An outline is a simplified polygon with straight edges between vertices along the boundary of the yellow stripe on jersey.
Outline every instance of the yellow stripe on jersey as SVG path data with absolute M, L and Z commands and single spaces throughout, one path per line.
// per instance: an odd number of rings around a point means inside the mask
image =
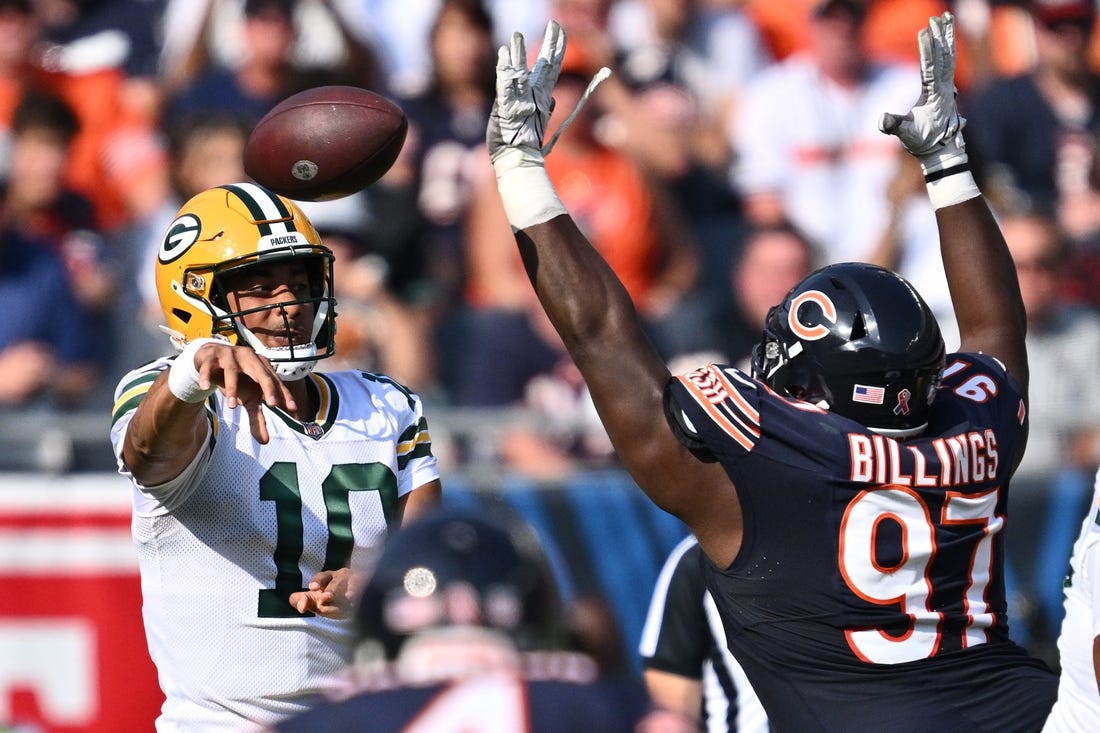
M 421 417 L 416 425 L 410 427 L 401 436 L 396 446 L 396 451 L 399 470 L 403 470 L 410 460 L 421 457 L 431 455 L 431 439 L 425 418 Z
M 311 373 L 309 376 L 317 390 L 319 398 L 319 406 L 316 415 L 315 422 L 325 424 L 332 417 L 329 413 L 333 403 L 332 399 L 333 393 L 331 388 L 329 382 L 316 373 Z
M 137 408 L 157 378 L 163 370 L 157 369 L 145 373 L 134 379 L 124 390 L 115 401 L 112 410 L 112 426 L 124 416 Z M 207 420 L 212 426 L 211 441 L 217 440 L 220 425 L 218 420 L 214 419 L 214 410 L 213 405 L 214 395 L 208 398 L 206 408 Z
M 160 373 L 159 369 L 141 375 L 128 385 L 116 400 L 112 408 L 112 425 L 118 421 L 123 415 L 136 408 Z
M 429 432 L 425 430 L 418 432 L 413 440 L 401 442 L 397 446 L 397 454 L 402 455 L 411 451 L 415 450 L 416 446 L 426 443 L 431 443 L 431 438 Z

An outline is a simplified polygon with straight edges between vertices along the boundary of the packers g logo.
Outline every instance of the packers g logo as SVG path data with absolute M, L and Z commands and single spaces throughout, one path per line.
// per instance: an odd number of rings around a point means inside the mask
M 826 294 L 817 290 L 810 290 L 799 295 L 792 300 L 788 314 L 788 325 L 791 331 L 802 340 L 810 341 L 819 340 L 830 333 L 830 329 L 822 324 L 810 326 L 804 324 L 798 319 L 798 314 L 802 306 L 809 303 L 816 304 L 821 310 L 824 319 L 831 323 L 835 324 L 837 320 L 837 311 L 835 305 Z
M 158 260 L 164 264 L 170 263 L 184 254 L 198 239 L 201 229 L 201 221 L 194 214 L 186 214 L 176 219 L 168 230 L 158 252 Z

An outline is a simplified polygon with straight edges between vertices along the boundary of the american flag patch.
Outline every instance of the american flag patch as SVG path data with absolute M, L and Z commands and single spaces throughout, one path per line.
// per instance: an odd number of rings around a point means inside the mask
M 880 405 L 884 404 L 885 393 L 885 389 L 881 387 L 876 387 L 856 384 L 853 389 L 852 400 L 856 402 Z

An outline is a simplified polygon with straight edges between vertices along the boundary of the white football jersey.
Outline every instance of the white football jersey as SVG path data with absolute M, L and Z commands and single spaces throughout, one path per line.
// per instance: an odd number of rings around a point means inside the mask
M 1097 674 L 1094 658 L 1095 641 L 1100 635 L 1100 471 L 1095 479 L 1091 504 L 1084 518 L 1070 558 L 1069 574 L 1065 581 L 1064 605 L 1065 613 L 1057 643 L 1061 670 L 1057 700 L 1043 729 L 1043 733 L 1071 733 L 1100 730 L 1100 694 L 1097 687 Z
M 246 410 L 227 408 L 220 390 L 207 401 L 210 424 L 208 446 L 181 476 L 165 485 L 144 488 L 135 482 L 120 458 L 123 438 L 134 412 L 156 376 L 172 362 L 168 357 L 125 375 L 116 390 L 111 437 L 121 473 L 132 480 L 134 510 L 132 531 L 139 558 L 148 646 L 167 699 L 157 723 L 157 731 L 239 731 L 247 720 L 267 724 L 309 707 L 350 659 L 354 636 L 353 622 L 300 614 L 289 605 L 289 593 L 303 589 L 316 572 L 350 565 L 353 556 L 367 555 L 384 540 L 400 496 L 439 477 L 420 398 L 388 378 L 355 371 L 310 374 L 321 400 L 316 422 L 302 424 L 280 410 L 263 407 L 271 440 L 262 446 L 251 435 Z

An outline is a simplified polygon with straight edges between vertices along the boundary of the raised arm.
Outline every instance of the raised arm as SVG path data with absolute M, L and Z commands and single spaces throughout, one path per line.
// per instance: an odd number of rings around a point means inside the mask
M 999 359 L 1017 379 L 1026 397 L 1028 382 L 1027 354 L 1025 346 L 1026 318 L 1013 262 L 998 226 L 970 172 L 962 132 L 966 120 L 959 116 L 955 102 L 955 40 L 954 19 L 949 12 L 930 19 L 928 27 L 919 31 L 922 83 L 921 95 L 913 109 L 905 115 L 884 114 L 879 125 L 883 132 L 896 135 L 921 164 L 938 224 L 941 252 L 961 336 L 961 351 L 986 353 Z
M 535 293 L 586 381 L 602 421 L 626 470 L 655 503 L 686 521 L 715 563 L 729 563 L 740 543 L 741 517 L 736 495 L 726 474 L 717 464 L 701 462 L 678 441 L 664 418 L 663 394 L 671 373 L 644 333 L 629 295 L 616 275 L 576 226 L 555 193 L 544 168 L 543 136 L 552 107 L 551 96 L 565 50 L 566 36 L 556 22 L 550 21 L 535 67 L 528 71 L 523 37 L 515 33 L 510 46 L 499 49 L 497 72 L 497 97 L 486 135 L 501 197 Z

